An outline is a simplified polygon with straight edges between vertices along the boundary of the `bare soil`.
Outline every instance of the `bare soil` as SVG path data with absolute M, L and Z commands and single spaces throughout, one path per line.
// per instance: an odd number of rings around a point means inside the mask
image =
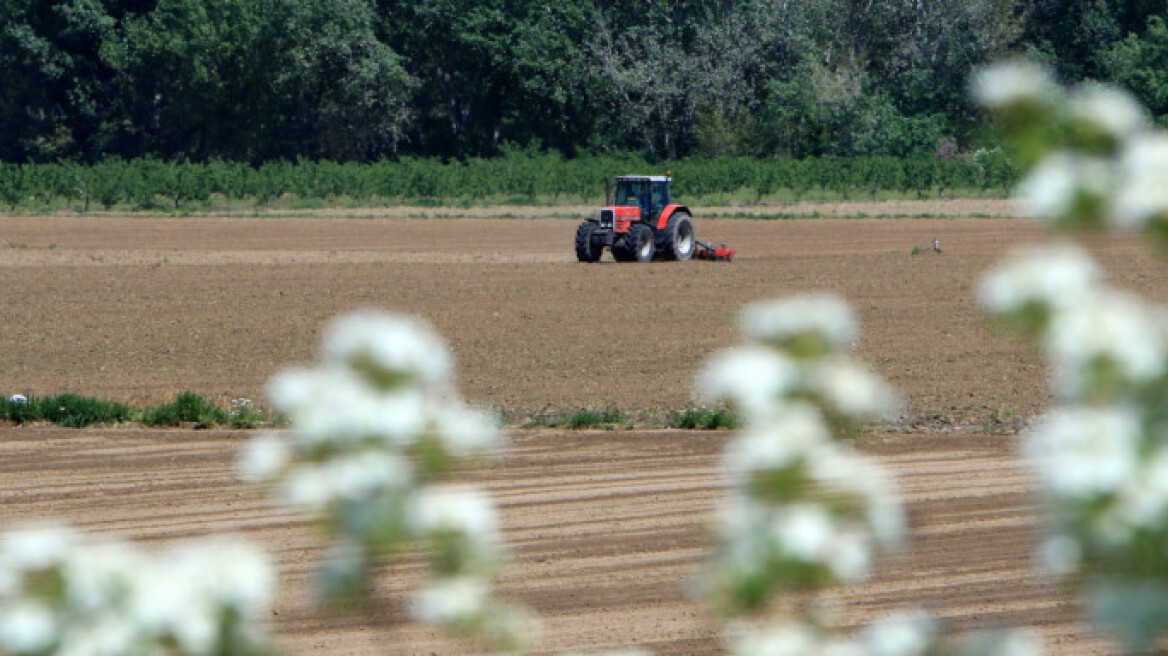
M 1048 404 L 1045 367 L 1033 349 L 990 324 L 975 305 L 975 280 L 1009 249 L 1042 238 L 1041 226 L 1002 218 L 915 218 L 784 220 L 703 220 L 698 212 L 698 237 L 735 247 L 739 257 L 729 263 L 579 264 L 572 253 L 573 219 L 483 218 L 0 217 L 0 303 L 0 392 L 43 395 L 70 392 L 134 402 L 168 401 L 185 389 L 223 400 L 244 396 L 262 402 L 264 381 L 282 367 L 314 359 L 321 329 L 331 316 L 373 305 L 425 316 L 449 340 L 459 364 L 461 392 L 473 402 L 496 406 L 515 424 L 539 414 L 611 405 L 634 414 L 637 425 L 689 404 L 693 376 L 708 354 L 735 343 L 738 308 L 753 300 L 818 289 L 841 293 L 856 307 L 864 331 L 856 353 L 903 392 L 905 416 L 864 436 L 860 444 L 898 474 L 915 533 L 909 552 L 890 559 L 874 582 L 838 592 L 831 603 L 843 626 L 860 626 L 893 608 L 920 604 L 962 629 L 1021 624 L 1041 629 L 1051 653 L 1095 654 L 1115 651 L 1080 624 L 1072 597 L 1032 570 L 1034 521 L 1028 476 L 1013 459 L 1014 434 Z M 516 559 L 501 587 L 544 617 L 543 651 L 637 646 L 659 654 L 722 653 L 716 625 L 685 591 L 709 546 L 705 526 L 722 493 L 717 461 L 726 433 L 618 429 L 614 431 L 513 430 L 512 448 L 483 480 L 501 503 Z M 270 618 L 294 652 L 425 654 L 467 651 L 406 619 L 406 591 L 420 574 L 420 560 L 408 558 L 385 566 L 369 621 L 333 618 L 313 607 L 306 585 L 321 543 L 299 518 L 269 506 L 260 493 L 234 482 L 233 457 L 248 432 L 108 428 L 81 430 L 0 425 L 0 527 L 41 517 L 65 518 L 97 533 L 154 542 L 223 530 L 243 530 L 273 550 L 286 586 Z M 1116 283 L 1163 302 L 1165 264 L 1133 239 L 1107 239 L 1091 243 Z M 964 208 L 966 215 L 1000 215 L 1001 209 Z

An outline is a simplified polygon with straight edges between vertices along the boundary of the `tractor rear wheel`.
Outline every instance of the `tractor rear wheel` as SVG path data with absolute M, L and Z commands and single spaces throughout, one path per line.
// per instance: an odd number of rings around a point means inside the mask
M 597 223 L 590 221 L 585 221 L 578 227 L 575 238 L 575 246 L 577 257 L 580 262 L 597 262 L 602 255 L 603 247 L 593 243 L 592 237 L 593 233 L 598 227 Z
M 614 257 L 619 261 L 626 262 L 652 262 L 655 252 L 653 230 L 643 223 L 634 223 L 623 238 L 613 246 Z
M 690 259 L 695 251 L 695 238 L 692 220 L 689 214 L 685 212 L 677 212 L 670 217 L 665 228 L 659 231 L 657 247 L 663 254 L 665 259 L 683 261 Z

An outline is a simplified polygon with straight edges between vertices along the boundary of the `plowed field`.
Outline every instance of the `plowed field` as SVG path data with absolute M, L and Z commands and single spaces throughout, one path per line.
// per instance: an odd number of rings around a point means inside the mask
M 0 217 L 0 296 L 6 315 L 0 327 L 0 393 L 51 394 L 70 392 L 135 402 L 167 400 L 187 388 L 214 398 L 262 398 L 264 381 L 283 365 L 312 360 L 326 319 L 351 308 L 377 306 L 423 315 L 448 338 L 460 366 L 460 389 L 472 402 L 496 406 L 516 425 L 528 417 L 591 406 L 616 405 L 641 425 L 689 403 L 693 373 L 709 353 L 734 343 L 736 310 L 750 300 L 810 290 L 834 290 L 853 302 L 863 326 L 856 353 L 903 392 L 906 414 L 891 426 L 875 427 L 860 443 L 898 475 L 915 531 L 909 551 L 888 561 L 875 582 L 839 592 L 831 602 L 843 626 L 859 626 L 893 608 L 922 605 L 962 629 L 1022 623 L 1042 630 L 1051 653 L 1111 653 L 1079 623 L 1072 598 L 1031 569 L 1034 523 L 1027 475 L 1011 457 L 1016 431 L 1047 405 L 1044 365 L 1031 349 L 988 324 L 973 301 L 977 276 L 1012 247 L 1041 237 L 1036 225 L 996 218 L 756 220 L 701 220 L 698 238 L 727 242 L 740 252 L 734 263 L 577 264 L 570 248 L 576 222 L 567 219 L 223 218 Z M 544 651 L 636 646 L 658 654 L 721 653 L 714 623 L 686 596 L 686 585 L 707 550 L 704 526 L 721 493 L 717 459 L 727 434 L 639 429 L 607 431 L 512 430 L 512 448 L 483 480 L 501 504 L 515 560 L 501 587 L 544 617 Z M 407 558 L 384 568 L 371 621 L 334 619 L 313 608 L 305 585 L 320 544 L 298 518 L 270 507 L 257 492 L 234 482 L 232 458 L 248 432 L 0 426 L 0 527 L 39 517 L 67 518 L 92 531 L 154 542 L 224 530 L 242 530 L 273 549 L 285 586 L 270 619 L 296 653 L 462 654 L 466 649 L 404 619 L 406 591 L 421 573 L 419 560 Z M 1133 241 L 1120 239 L 1092 244 L 1117 283 L 1163 302 L 1165 265 Z

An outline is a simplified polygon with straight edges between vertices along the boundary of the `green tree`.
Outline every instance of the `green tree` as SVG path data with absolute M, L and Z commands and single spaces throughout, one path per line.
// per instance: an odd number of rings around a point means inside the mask
M 1130 89 L 1161 123 L 1168 123 L 1168 23 L 1163 16 L 1153 16 L 1148 19 L 1146 31 L 1141 35 L 1131 33 L 1102 56 L 1110 77 L 1113 81 Z

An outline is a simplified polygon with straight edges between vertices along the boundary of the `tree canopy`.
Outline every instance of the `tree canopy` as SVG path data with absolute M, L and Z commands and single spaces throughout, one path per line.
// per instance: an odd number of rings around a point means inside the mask
M 910 156 L 934 152 L 941 142 L 980 147 L 988 139 L 966 94 L 970 69 L 1011 53 L 1046 60 L 1069 83 L 1096 78 L 1126 85 L 1159 116 L 1168 116 L 1168 0 L 665 0 L 0 0 L 0 71 L 0 160 L 13 161 L 98 160 L 107 156 L 204 161 L 217 158 L 253 163 L 298 158 L 366 161 L 410 155 L 458 158 L 491 156 L 510 148 L 554 149 L 565 154 L 634 152 L 655 160 L 691 156 Z

